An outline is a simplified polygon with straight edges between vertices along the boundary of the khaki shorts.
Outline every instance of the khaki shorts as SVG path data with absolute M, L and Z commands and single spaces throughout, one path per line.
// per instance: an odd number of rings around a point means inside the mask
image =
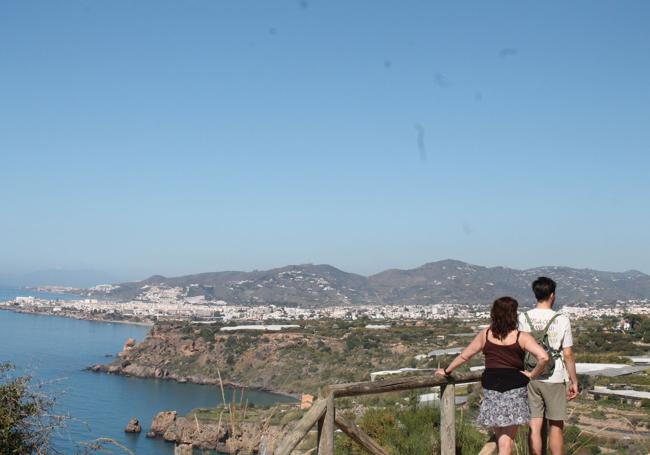
M 551 383 L 533 380 L 528 383 L 528 400 L 532 418 L 540 418 L 544 417 L 550 420 L 564 421 L 567 417 L 567 386 L 563 383 Z

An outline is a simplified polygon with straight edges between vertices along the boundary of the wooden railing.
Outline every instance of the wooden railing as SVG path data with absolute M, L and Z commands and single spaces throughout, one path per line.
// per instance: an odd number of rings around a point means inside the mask
M 436 386 L 440 386 L 440 429 L 441 455 L 456 455 L 455 422 L 455 385 L 473 382 L 480 380 L 481 372 L 471 372 L 469 373 L 455 373 L 449 378 L 434 375 L 410 377 L 403 377 L 372 382 L 363 382 L 331 385 L 325 388 L 320 397 L 292 430 L 283 435 L 273 455 L 290 455 L 316 424 L 318 429 L 317 448 L 319 455 L 334 455 L 334 434 L 336 426 L 365 450 L 372 455 L 388 455 L 387 451 L 352 422 L 340 415 L 336 415 L 335 398 L 347 397 L 417 389 Z M 481 454 L 493 453 L 494 443 L 486 445 Z

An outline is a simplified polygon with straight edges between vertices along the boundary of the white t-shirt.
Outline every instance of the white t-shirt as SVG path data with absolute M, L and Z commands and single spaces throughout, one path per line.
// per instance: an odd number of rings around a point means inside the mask
M 551 376 L 540 376 L 539 380 L 546 382 L 557 383 L 565 383 L 568 379 L 568 375 L 564 363 L 562 349 L 573 346 L 573 342 L 570 321 L 566 315 L 559 313 L 558 317 L 552 323 L 548 331 L 548 340 L 551 347 L 560 351 L 562 355 L 562 361 L 556 361 L 554 372 Z M 536 308 L 531 310 L 527 311 L 529 317 L 533 325 L 532 330 L 528 323 L 524 313 L 519 313 L 519 330 L 526 332 L 530 332 L 533 330 L 543 330 L 547 323 L 556 313 L 553 309 L 542 309 Z

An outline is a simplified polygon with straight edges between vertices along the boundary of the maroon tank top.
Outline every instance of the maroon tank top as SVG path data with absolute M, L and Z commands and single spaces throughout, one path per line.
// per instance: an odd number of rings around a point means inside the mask
M 525 352 L 518 343 L 520 332 L 518 331 L 515 343 L 507 345 L 501 345 L 491 342 L 487 337 L 489 329 L 486 332 L 486 341 L 483 349 L 483 353 L 485 357 L 485 369 L 502 368 L 510 368 L 520 370 L 524 370 L 524 358 Z

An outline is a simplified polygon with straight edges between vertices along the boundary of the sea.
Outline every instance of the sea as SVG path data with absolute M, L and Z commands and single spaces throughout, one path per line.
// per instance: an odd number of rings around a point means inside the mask
M 149 331 L 149 327 L 131 324 L 99 322 L 44 315 L 26 314 L 0 310 L 0 362 L 12 362 L 16 367 L 16 374 L 31 375 L 33 386 L 42 386 L 47 393 L 56 398 L 55 413 L 70 416 L 66 428 L 53 436 L 54 448 L 64 454 L 82 453 L 87 446 L 100 438 L 113 439 L 138 455 L 157 455 L 173 454 L 173 444 L 145 437 L 154 416 L 160 411 L 175 410 L 181 415 L 196 408 L 216 406 L 222 402 L 219 387 L 174 382 L 162 380 L 133 378 L 89 372 L 84 369 L 91 365 L 110 362 L 129 337 L 141 341 Z M 18 288 L 0 287 L 0 301 L 10 300 L 18 296 L 35 296 L 52 299 L 72 299 L 76 296 L 39 292 Z M 291 397 L 252 390 L 246 390 L 244 400 L 257 405 L 292 402 Z M 144 430 L 138 435 L 125 433 L 124 428 L 131 417 L 137 417 Z M 129 453 L 115 446 L 105 445 L 107 451 L 98 453 Z M 233 391 L 226 388 L 226 400 L 230 402 Z

